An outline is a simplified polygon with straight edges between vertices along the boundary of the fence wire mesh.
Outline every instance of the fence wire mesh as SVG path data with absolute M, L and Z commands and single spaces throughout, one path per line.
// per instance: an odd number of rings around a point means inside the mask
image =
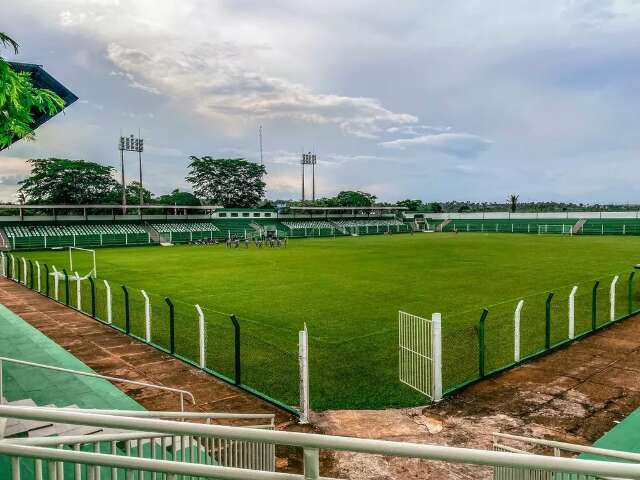
M 58 275 L 58 300 L 82 311 L 131 334 L 236 383 L 249 387 L 287 405 L 298 405 L 298 339 L 295 331 L 271 328 L 264 324 L 238 315 L 235 326 L 229 314 L 203 306 L 204 325 L 194 304 L 174 299 L 168 303 L 165 297 L 148 292 L 148 307 L 141 289 L 127 287 L 128 298 L 121 284 L 100 278 L 80 280 L 79 298 L 76 278 Z M 566 286 L 488 306 L 486 316 L 481 324 L 482 309 L 442 316 L 443 388 L 449 391 L 567 341 L 570 336 L 569 318 L 571 295 L 574 285 Z M 334 341 L 309 335 L 311 396 L 314 408 L 365 407 L 373 403 L 389 403 L 389 389 L 397 387 L 397 345 L 387 340 L 398 333 L 393 327 L 348 339 Z M 613 319 L 619 319 L 640 309 L 640 275 L 619 273 L 613 298 L 610 293 L 613 274 L 578 284 L 573 299 L 574 336 L 579 336 L 610 323 L 613 305 Z M 55 271 L 62 272 L 62 266 L 40 264 L 40 273 L 32 257 L 30 263 L 26 261 L 26 279 L 28 287 L 55 298 Z M 7 256 L 7 273 L 25 281 L 25 264 L 20 256 Z M 416 403 L 424 400 L 423 396 L 408 389 L 401 391 L 404 405 L 413 394 Z M 515 309 L 521 299 L 519 340 L 516 344 Z M 341 387 L 346 381 L 352 386 L 348 391 L 360 393 L 349 398 Z M 238 327 L 239 343 L 235 343 Z
M 283 341 L 282 332 L 265 332 L 265 325 L 246 318 L 236 318 L 238 331 L 229 314 L 202 307 L 202 320 L 194 304 L 177 300 L 171 300 L 156 294 L 144 291 L 101 278 L 78 278 L 73 274 L 63 275 L 63 267 L 41 263 L 39 271 L 34 260 L 29 261 L 17 255 L 7 255 L 7 275 L 28 287 L 73 308 L 176 355 L 193 364 L 223 377 L 229 381 L 251 389 L 286 405 L 298 404 L 298 367 L 297 336 L 294 332 Z
M 443 317 L 443 382 L 445 391 L 452 391 L 467 383 L 478 379 L 554 348 L 582 335 L 586 334 L 640 310 L 640 291 L 635 273 L 625 272 L 604 276 L 592 281 L 558 287 L 551 290 L 488 306 L 485 319 L 481 320 L 482 309 Z M 516 308 L 521 299 L 523 303 L 520 313 L 519 336 L 516 327 Z M 611 284 L 617 276 L 615 288 Z M 574 324 L 571 328 L 571 311 Z

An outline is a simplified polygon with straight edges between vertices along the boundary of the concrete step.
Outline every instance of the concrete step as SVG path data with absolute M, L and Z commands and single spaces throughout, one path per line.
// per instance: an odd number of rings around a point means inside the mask
M 5 427 L 4 436 L 6 437 L 10 437 L 38 430 L 53 425 L 52 422 L 48 422 L 14 419 L 8 419 Z M 13 406 L 37 406 L 33 400 L 29 399 L 20 400 L 9 402 L 4 402 L 5 404 Z M 55 405 L 47 405 L 47 407 L 55 407 Z
M 46 427 L 35 430 L 29 431 L 28 434 L 30 438 L 39 437 L 46 437 L 55 435 L 59 436 L 84 435 L 88 435 L 98 433 L 102 431 L 102 427 L 92 427 L 67 424 L 52 424 Z
M 579 219 L 576 223 L 572 228 L 571 233 L 574 234 L 578 234 L 583 227 L 587 220 L 585 219 Z
M 453 221 L 450 219 L 446 219 L 436 227 L 436 231 L 442 232 L 447 225 Z

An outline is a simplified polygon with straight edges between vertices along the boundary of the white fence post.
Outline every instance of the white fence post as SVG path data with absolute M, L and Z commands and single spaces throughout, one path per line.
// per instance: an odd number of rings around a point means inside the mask
M 23 269 L 23 283 L 26 287 L 27 283 L 27 263 L 25 257 L 22 257 Z
M 15 260 L 15 256 L 13 255 L 11 255 L 11 266 L 12 264 L 11 272 L 11 276 L 13 280 L 16 280 Z
M 441 400 L 443 391 L 442 382 L 442 344 L 441 321 L 441 313 L 432 313 L 432 344 L 431 348 L 432 354 L 432 379 L 433 383 L 432 388 L 432 398 L 433 402 L 437 402 Z
M 521 344 L 521 312 L 524 304 L 524 300 L 520 300 L 517 305 L 514 314 L 514 361 L 519 363 L 521 356 L 520 350 Z
M 141 293 L 144 298 L 145 325 L 145 340 L 150 343 L 151 341 L 151 315 L 150 300 L 147 293 L 143 290 L 141 290 Z
M 2 276 L 5 276 L 6 278 L 6 269 L 5 262 L 6 258 L 4 252 L 1 252 L 0 250 L 0 262 L 2 269 Z
M 299 355 L 300 407 L 300 416 L 299 423 L 304 424 L 309 423 L 309 383 L 308 360 L 308 334 L 305 322 L 304 329 L 305 330 L 299 331 Z
M 612 280 L 610 288 L 610 321 L 614 321 L 615 319 L 615 303 L 616 285 L 619 278 L 617 274 Z
M 54 298 L 57 302 L 59 299 L 59 278 L 58 271 L 55 266 L 51 266 L 54 273 Z
M 81 281 L 79 273 L 76 270 L 75 274 L 76 284 L 77 304 L 77 309 L 81 311 L 82 311 L 81 294 Z
M 569 339 L 575 339 L 575 297 L 578 287 L 579 286 L 574 286 L 572 289 L 568 299 L 568 333 Z
M 41 268 L 38 260 L 36 260 L 35 263 L 36 267 L 37 283 L 37 288 L 38 292 L 41 292 Z
M 198 303 L 195 306 L 198 315 L 199 337 L 199 364 L 202 369 L 206 368 L 206 330 L 205 317 L 203 311 Z
M 105 286 L 106 292 L 106 307 L 107 319 L 106 319 L 108 324 L 112 324 L 112 301 L 111 288 L 107 280 L 105 278 L 103 281 Z

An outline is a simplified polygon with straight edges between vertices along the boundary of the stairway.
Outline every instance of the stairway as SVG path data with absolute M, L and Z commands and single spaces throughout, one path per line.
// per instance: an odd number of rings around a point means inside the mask
M 446 219 L 436 227 L 436 231 L 442 232 L 447 225 L 453 221 L 450 219 Z
M 22 437 L 27 436 L 30 438 L 66 435 L 88 435 L 98 433 L 116 433 L 121 431 L 96 427 L 83 426 L 17 419 L 9 418 L 4 425 L 4 433 L 0 427 L 0 438 Z M 31 399 L 25 399 L 8 402 L 3 397 L 3 405 L 18 406 L 37 407 L 36 403 Z M 47 408 L 59 408 L 55 405 L 52 404 L 43 406 Z M 78 408 L 78 405 L 71 405 L 63 408 Z
M 330 220 L 328 220 L 329 223 L 333 225 L 335 229 L 346 235 L 347 235 L 347 231 L 346 227 L 341 226 L 335 222 Z
M 157 244 L 161 243 L 160 233 L 148 224 L 141 225 L 147 232 L 151 241 L 151 243 L 155 243 Z
M 0 228 L 0 250 L 4 250 L 6 251 L 11 250 L 11 244 L 9 240 L 4 231 L 4 229 Z
M 581 219 L 577 221 L 576 224 L 572 227 L 571 232 L 572 235 L 578 234 L 584 225 L 587 221 L 586 219 Z

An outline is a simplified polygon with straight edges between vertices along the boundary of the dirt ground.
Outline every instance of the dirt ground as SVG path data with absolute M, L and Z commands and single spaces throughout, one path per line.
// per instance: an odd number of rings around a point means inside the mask
M 329 434 L 476 448 L 491 448 L 491 433 L 502 432 L 586 444 L 590 444 L 640 405 L 640 320 L 629 319 L 542 358 L 471 386 L 435 405 L 418 408 L 377 411 L 328 411 L 314 414 L 312 426 L 298 426 L 291 415 L 241 390 L 42 296 L 5 279 L 0 279 L 0 302 L 12 310 L 99 373 L 189 390 L 194 393 L 197 403 L 187 408 L 201 411 L 240 412 L 271 412 L 276 414 L 278 428 L 296 431 L 314 431 Z M 353 479 L 446 479 L 491 478 L 493 472 L 488 468 L 339 452 L 322 452 L 322 475 Z M 173 410 L 178 407 L 176 396 L 142 388 L 119 385 L 126 393 L 150 410 Z M 278 453 L 279 471 L 300 472 L 300 452 L 282 449 Z
M 463 447 L 491 449 L 492 443 L 491 433 L 500 432 L 589 445 L 640 406 L 640 318 L 627 320 L 579 341 L 564 349 L 471 386 L 435 405 L 420 408 L 379 411 L 330 411 L 317 414 L 313 420 L 323 433 Z M 390 458 L 338 452 L 335 456 L 335 470 L 342 478 L 359 479 L 419 479 L 432 478 L 445 479 L 492 478 L 492 469 L 434 462 Z

